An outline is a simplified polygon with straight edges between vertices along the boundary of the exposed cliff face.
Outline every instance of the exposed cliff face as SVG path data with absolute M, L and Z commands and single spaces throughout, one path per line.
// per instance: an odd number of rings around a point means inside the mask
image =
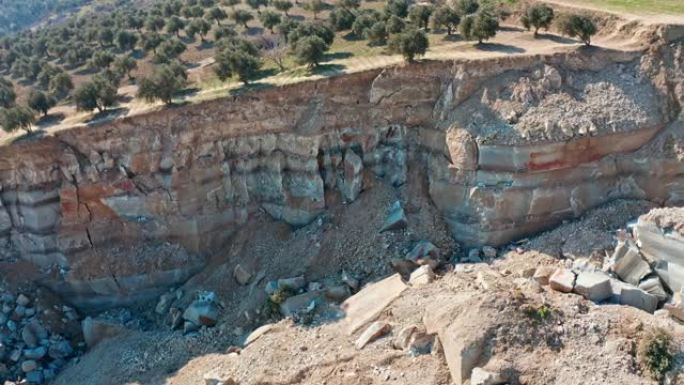
M 45 267 L 59 265 L 63 272 L 45 282 L 81 305 L 96 306 L 134 301 L 141 293 L 149 297 L 188 278 L 202 263 L 202 259 L 176 253 L 148 253 L 139 244 L 179 244 L 193 255 L 207 256 L 219 250 L 255 210 L 263 209 L 275 218 L 297 225 L 307 224 L 326 208 L 326 194 L 340 193 L 345 200 L 354 200 L 363 188 L 363 175 L 375 174 L 397 187 L 407 182 L 407 166 L 426 168 L 431 197 L 451 226 L 455 239 L 466 244 L 501 244 L 546 228 L 615 198 L 644 198 L 674 205 L 684 199 L 684 165 L 678 157 L 683 125 L 676 120 L 684 98 L 684 55 L 681 43 L 659 44 L 644 54 L 593 50 L 562 53 L 540 57 L 518 57 L 478 62 L 437 62 L 369 72 L 264 91 L 142 115 L 99 126 L 76 128 L 35 141 L 0 148 L 0 232 L 6 253 L 16 253 Z M 136 273 L 117 269 L 123 260 L 143 261 Z M 114 248 L 122 244 L 130 247 L 125 254 Z M 649 150 L 636 151 L 651 142 Z M 153 273 L 157 279 L 141 279 Z M 98 269 L 78 268 L 98 265 Z

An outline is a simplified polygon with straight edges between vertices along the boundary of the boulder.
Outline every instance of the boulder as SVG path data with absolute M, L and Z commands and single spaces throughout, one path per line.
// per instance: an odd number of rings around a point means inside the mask
M 432 269 L 436 269 L 439 264 L 440 256 L 440 250 L 435 245 L 428 241 L 418 241 L 413 248 L 406 256 L 405 258 L 414 262 L 420 265 L 430 265 Z
M 404 277 L 408 278 L 412 272 L 420 266 L 415 262 L 411 260 L 398 258 L 395 258 L 390 261 L 390 265 L 394 271 Z
M 570 269 L 558 268 L 549 278 L 549 282 L 550 288 L 554 290 L 559 292 L 568 293 L 572 292 L 575 285 L 575 281 L 576 277 L 574 273 Z
M 283 316 L 288 317 L 292 316 L 296 313 L 303 311 L 311 307 L 313 302 L 315 308 L 316 301 L 320 298 L 322 293 L 319 291 L 315 291 L 313 292 L 309 292 L 289 297 L 280 305 L 280 311 Z
M 279 279 L 277 282 L 277 288 L 281 290 L 287 289 L 295 291 L 298 291 L 306 287 L 307 283 L 304 276 L 298 276 L 296 277 Z
M 495 258 L 497 255 L 497 249 L 491 246 L 486 246 L 482 247 L 482 255 L 486 258 Z
M 426 285 L 432 282 L 435 276 L 433 271 L 430 265 L 423 265 L 417 269 L 412 273 L 411 273 L 409 281 L 410 285 L 414 287 L 418 287 Z
M 635 287 L 631 288 L 623 288 L 620 298 L 620 302 L 622 305 L 626 305 L 638 308 L 647 312 L 652 313 L 657 309 L 658 301 L 657 297 L 645 291 Z
M 575 282 L 574 292 L 583 296 L 591 301 L 598 302 L 608 299 L 612 296 L 612 292 L 610 280 L 610 277 L 600 272 L 583 272 L 579 273 Z
M 354 277 L 350 274 L 345 271 L 343 271 L 341 275 L 341 279 L 351 290 L 356 291 L 360 288 L 360 284 L 359 280 Z
M 357 349 L 362 349 L 369 343 L 383 336 L 391 331 L 391 325 L 385 322 L 381 321 L 376 321 L 369 326 L 358 338 L 355 344 Z
M 684 236 L 681 230 L 681 223 L 677 223 L 684 209 L 678 208 L 669 208 L 665 209 L 655 209 L 639 218 L 634 229 L 635 236 L 641 253 L 649 260 L 656 263 L 655 271 L 672 292 L 678 292 L 684 284 Z
M 657 297 L 659 301 L 664 301 L 668 299 L 669 295 L 665 290 L 660 279 L 656 276 L 648 277 L 640 282 L 638 286 L 641 289 Z
M 338 303 L 342 302 L 348 298 L 351 294 L 349 287 L 346 285 L 339 285 L 326 288 L 324 292 L 326 298 Z
M 407 288 L 400 275 L 396 274 L 389 277 L 366 286 L 357 293 L 349 298 L 341 305 L 341 309 L 345 312 L 346 316 L 344 321 L 348 334 L 352 334 L 364 325 L 378 317 L 384 309 L 403 293 Z
M 426 354 L 429 354 L 431 351 L 435 340 L 435 336 L 426 333 L 420 330 L 419 330 L 412 334 L 407 348 L 410 354 L 414 356 Z
M 160 315 L 168 314 L 169 310 L 175 299 L 175 295 L 172 293 L 165 293 L 160 296 L 158 303 L 155 308 L 155 312 Z
M 630 240 L 619 242 L 612 256 L 613 264 L 611 268 L 622 280 L 636 286 L 646 276 L 651 273 L 651 269 L 649 265 L 642 257 L 637 247 Z
M 246 347 L 267 333 L 274 329 L 275 325 L 273 324 L 266 324 L 259 327 L 250 333 L 245 340 L 242 347 Z
M 219 314 L 219 310 L 217 306 L 213 301 L 195 300 L 188 307 L 183 314 L 183 319 L 199 326 L 214 326 L 218 320 Z
M 418 330 L 418 326 L 414 324 L 405 327 L 401 329 L 392 342 L 392 346 L 396 349 L 401 350 L 405 350 L 409 348 L 410 341 L 413 334 Z
M 479 367 L 477 367 L 472 370 L 472 373 L 470 379 L 470 385 L 498 385 L 505 384 L 506 380 L 498 373 L 491 372 L 486 370 Z
M 34 360 L 26 360 L 21 363 L 21 367 L 22 371 L 26 373 L 37 370 L 39 367 L 38 363 Z
M 352 202 L 357 199 L 362 189 L 363 179 L 362 170 L 363 172 L 363 164 L 362 160 L 355 152 L 350 149 L 347 149 L 344 155 L 342 175 L 340 175 L 339 182 L 339 188 L 345 201 L 348 202 Z
M 400 230 L 406 228 L 408 222 L 403 209 L 400 202 L 396 201 L 390 208 L 387 216 L 380 231 L 381 232 Z
M 248 284 L 251 278 L 252 278 L 252 274 L 244 268 L 239 264 L 237 264 L 233 272 L 233 276 L 237 283 L 243 286 Z
M 108 321 L 88 317 L 81 322 L 83 337 L 88 347 L 91 348 L 95 346 L 103 340 L 115 337 L 126 331 L 126 328 L 122 325 Z

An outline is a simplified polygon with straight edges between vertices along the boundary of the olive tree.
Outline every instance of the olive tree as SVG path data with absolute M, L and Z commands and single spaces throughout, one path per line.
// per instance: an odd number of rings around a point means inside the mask
M 552 8 L 545 4 L 536 4 L 526 9 L 521 18 L 521 22 L 527 30 L 534 29 L 535 38 L 538 34 L 539 29 L 543 28 L 547 30 L 552 24 L 554 17 L 554 12 Z
M 592 36 L 597 33 L 597 28 L 593 21 L 587 17 L 579 15 L 570 15 L 560 20 L 559 28 L 563 34 L 572 37 L 579 37 L 585 45 L 590 46 Z
M 148 77 L 141 79 L 139 84 L 138 97 L 145 99 L 147 101 L 152 102 L 159 99 L 169 106 L 173 101 L 173 97 L 185 87 L 187 79 L 187 73 L 184 67 L 176 62 L 168 64 L 163 64 L 155 68 L 153 74 Z
M 422 31 L 413 28 L 394 35 L 390 39 L 389 44 L 390 50 L 396 53 L 400 53 L 404 57 L 407 62 L 414 62 L 415 57 L 424 55 L 429 46 L 429 42 L 426 34 Z

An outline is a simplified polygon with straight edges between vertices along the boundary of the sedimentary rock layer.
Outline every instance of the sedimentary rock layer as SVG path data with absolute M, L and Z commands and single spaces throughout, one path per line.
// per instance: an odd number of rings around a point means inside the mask
M 6 253 L 16 253 L 45 267 L 60 266 L 62 274 L 48 283 L 58 291 L 81 299 L 109 284 L 97 279 L 130 280 L 141 273 L 117 272 L 115 254 L 106 250 L 121 244 L 177 243 L 193 255 L 205 256 L 220 249 L 255 210 L 263 209 L 275 218 L 296 225 L 305 225 L 326 209 L 326 193 L 342 193 L 345 200 L 353 200 L 363 189 L 363 174 L 373 174 L 396 186 L 419 181 L 406 181 L 407 167 L 425 167 L 432 199 L 445 216 L 457 240 L 467 244 L 501 244 L 546 228 L 615 198 L 644 198 L 674 205 L 684 199 L 684 167 L 679 156 L 683 124 L 678 119 L 684 98 L 684 56 L 681 41 L 660 41 L 647 51 L 573 50 L 546 56 L 518 56 L 474 62 L 433 62 L 370 71 L 337 78 L 309 82 L 149 113 L 95 126 L 72 128 L 35 141 L 14 144 L 0 148 L 0 236 Z M 191 264 L 167 264 L 153 270 L 172 285 L 187 277 Z M 105 294 L 128 299 L 126 285 L 117 285 Z M 78 267 L 94 262 L 111 268 L 94 271 Z M 148 288 L 129 284 L 144 292 Z

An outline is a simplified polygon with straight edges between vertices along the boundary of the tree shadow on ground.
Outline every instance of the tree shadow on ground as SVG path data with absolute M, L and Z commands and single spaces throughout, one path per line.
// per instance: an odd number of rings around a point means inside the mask
M 84 122 L 87 124 L 94 124 L 106 121 L 114 120 L 127 115 L 130 111 L 130 109 L 126 107 L 114 107 L 101 112 L 96 113 L 89 119 Z
M 11 139 L 10 143 L 12 144 L 17 143 L 28 142 L 38 140 L 44 137 L 45 135 L 45 131 L 41 129 L 35 129 L 35 128 L 30 132 L 25 132 L 22 134 L 15 138 Z
M 556 43 L 563 44 L 575 44 L 579 43 L 579 41 L 566 37 L 552 34 L 548 33 L 539 33 L 537 36 L 538 39 L 550 40 Z
M 275 76 L 279 71 L 275 68 L 268 68 L 264 69 L 261 69 L 255 74 L 254 79 L 257 80 L 263 79 L 268 77 Z
M 98 71 L 98 69 L 89 67 L 85 67 L 74 72 L 75 75 L 85 76 L 88 75 L 93 75 L 97 73 Z
M 499 29 L 500 31 L 507 32 L 523 32 L 527 30 L 523 28 L 523 27 L 507 25 L 508 26 L 500 26 Z
M 451 42 L 458 42 L 465 41 L 465 39 L 459 34 L 452 34 L 450 35 L 445 35 L 443 39 L 443 40 Z
M 491 52 L 499 52 L 512 54 L 515 53 L 523 53 L 527 51 L 520 47 L 515 46 L 506 44 L 498 43 L 482 43 L 477 45 L 476 43 L 475 48 L 482 51 Z
M 251 92 L 259 90 L 263 90 L 273 88 L 276 86 L 270 83 L 265 83 L 253 83 L 243 84 L 239 87 L 230 90 L 229 93 L 231 96 L 235 96 L 240 95 L 247 92 Z
M 358 36 L 353 32 L 349 32 L 343 36 L 343 39 L 347 41 L 357 41 L 364 40 L 363 38 Z
M 260 27 L 248 27 L 243 33 L 247 36 L 258 36 L 264 33 L 264 28 Z
M 213 47 L 215 46 L 213 42 L 208 40 L 204 40 L 204 41 L 199 44 L 198 43 L 197 49 L 202 50 L 215 48 Z
M 324 54 L 323 61 L 328 61 L 340 59 L 344 59 L 352 57 L 354 55 L 350 52 L 346 51 L 341 51 L 339 52 L 329 52 Z
M 311 70 L 311 75 L 319 75 L 328 77 L 329 76 L 334 76 L 339 75 L 344 73 L 345 65 L 339 64 L 321 64 Z
M 45 128 L 51 126 L 56 125 L 62 122 L 65 118 L 65 114 L 61 113 L 57 113 L 55 114 L 49 114 L 40 118 L 36 123 L 35 125 L 40 128 Z

